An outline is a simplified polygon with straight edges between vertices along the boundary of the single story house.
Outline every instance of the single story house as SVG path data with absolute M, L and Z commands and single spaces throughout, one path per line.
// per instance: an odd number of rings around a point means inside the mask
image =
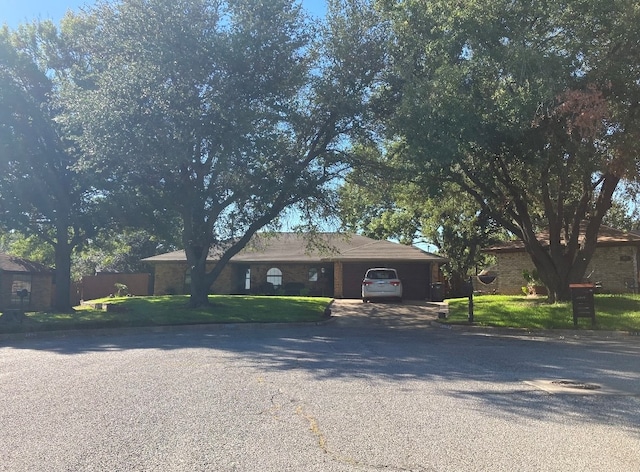
M 12 309 L 23 309 L 27 311 L 42 311 L 50 309 L 53 292 L 53 271 L 44 265 L 21 258 L 0 253 L 0 311 Z
M 606 293 L 638 292 L 640 260 L 640 233 L 634 232 L 626 232 L 605 226 L 601 226 L 599 231 L 596 249 L 585 274 L 585 280 L 602 283 L 602 291 Z M 523 242 L 518 240 L 506 242 L 483 250 L 483 252 L 495 255 L 496 263 L 492 270 L 497 276 L 490 284 L 484 284 L 479 280 L 474 282 L 474 288 L 486 291 L 494 290 L 501 294 L 522 294 L 522 287 L 526 285 L 523 275 L 524 270 L 530 271 L 535 269 L 530 257 L 525 250 Z M 543 232 L 537 235 L 538 239 L 549 242 L 548 232 Z
M 232 258 L 211 288 L 211 294 L 268 294 L 273 293 L 296 294 L 342 298 L 359 298 L 361 294 L 361 283 L 366 270 L 373 267 L 391 267 L 396 269 L 403 283 L 404 297 L 408 299 L 432 299 L 432 284 L 442 281 L 440 269 L 447 259 L 411 246 L 407 246 L 384 240 L 376 240 L 360 235 L 345 236 L 334 233 L 321 233 L 313 241 L 298 233 L 258 233 L 244 249 Z M 190 272 L 186 259 L 185 252 L 181 250 L 143 259 L 154 268 L 154 294 L 189 294 Z M 208 271 L 216 264 L 216 254 L 210 254 Z

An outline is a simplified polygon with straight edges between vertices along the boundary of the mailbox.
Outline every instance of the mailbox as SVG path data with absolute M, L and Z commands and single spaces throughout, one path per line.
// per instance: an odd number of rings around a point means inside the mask
M 578 318 L 585 317 L 590 318 L 593 326 L 595 323 L 595 316 L 594 297 L 595 285 L 588 283 L 582 283 L 580 284 L 570 284 L 572 296 L 573 317 L 574 327 L 577 327 Z

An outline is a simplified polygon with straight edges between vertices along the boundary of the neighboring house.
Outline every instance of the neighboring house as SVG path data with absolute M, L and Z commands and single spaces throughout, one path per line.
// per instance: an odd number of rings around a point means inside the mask
M 43 311 L 51 308 L 53 289 L 53 273 L 51 269 L 41 264 L 5 254 L 0 253 L 0 310 L 17 309 L 22 308 L 26 311 Z
M 448 260 L 415 247 L 402 245 L 388 241 L 375 240 L 359 235 L 348 236 L 326 233 L 317 236 L 317 240 L 310 242 L 298 233 L 257 234 L 242 251 L 232 258 L 211 288 L 211 293 L 224 294 L 303 294 L 341 298 L 359 298 L 361 294 L 361 283 L 366 270 L 373 267 L 392 267 L 396 269 L 403 283 L 405 299 L 431 299 L 432 283 L 442 281 L 440 266 Z M 154 295 L 189 293 L 190 275 L 184 251 L 177 251 L 143 259 L 154 267 Z M 216 256 L 210 254 L 209 270 L 216 264 Z
M 640 260 L 640 234 L 636 232 L 625 232 L 601 225 L 598 236 L 596 249 L 585 274 L 585 281 L 598 282 L 602 283 L 602 291 L 606 293 L 638 292 L 638 287 Z M 531 271 L 534 267 L 530 257 L 526 252 L 522 241 L 512 241 L 482 250 L 496 256 L 496 263 L 493 269 L 497 276 L 492 283 L 484 286 L 483 290 L 495 290 L 501 294 L 522 294 L 522 287 L 526 284 L 523 275 L 523 270 Z M 539 240 L 549 242 L 548 232 L 544 232 L 537 235 Z

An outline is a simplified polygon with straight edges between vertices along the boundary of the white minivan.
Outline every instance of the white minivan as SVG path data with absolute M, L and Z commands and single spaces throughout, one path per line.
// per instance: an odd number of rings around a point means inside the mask
M 402 301 L 402 284 L 395 269 L 389 268 L 372 268 L 367 270 L 362 283 L 362 301 L 367 302 L 373 299 L 393 299 L 398 301 Z

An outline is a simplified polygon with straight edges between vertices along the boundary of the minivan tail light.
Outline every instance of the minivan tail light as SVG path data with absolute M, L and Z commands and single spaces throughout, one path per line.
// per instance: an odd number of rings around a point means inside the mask
M 366 280 L 362 282 L 362 285 L 367 286 L 372 285 L 372 282 L 370 281 L 366 281 Z
M 398 286 L 402 283 L 399 281 L 393 281 L 392 280 L 391 285 L 396 286 Z

